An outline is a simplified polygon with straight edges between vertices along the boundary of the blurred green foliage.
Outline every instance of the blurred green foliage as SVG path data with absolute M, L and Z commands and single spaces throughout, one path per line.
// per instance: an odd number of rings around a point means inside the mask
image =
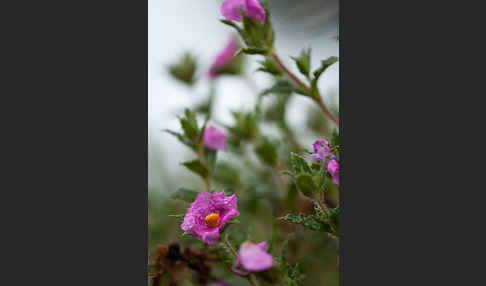
M 180 130 L 165 130 L 174 136 L 191 151 L 192 158 L 181 163 L 180 169 L 185 167 L 194 174 L 197 181 L 183 173 L 170 179 L 177 185 L 175 189 L 149 191 L 149 262 L 152 267 L 152 276 L 162 275 L 160 285 L 207 285 L 209 281 L 223 280 L 233 286 L 248 285 L 248 280 L 233 273 L 231 269 L 235 261 L 231 247 L 221 241 L 210 247 L 181 230 L 180 225 L 189 206 L 199 192 L 214 191 L 237 195 L 240 216 L 227 225 L 222 235 L 236 250 L 246 240 L 257 242 L 266 241 L 275 263 L 273 268 L 254 274 L 260 285 L 281 285 L 294 286 L 309 285 L 338 286 L 339 190 L 327 172 L 326 161 L 320 163 L 312 162 L 305 150 L 313 146 L 302 146 L 302 131 L 293 129 L 287 121 L 289 106 L 294 96 L 303 95 L 317 101 L 323 100 L 317 88 L 317 82 L 327 68 L 338 60 L 334 56 L 321 61 L 321 66 L 312 72 L 310 48 L 302 50 L 299 56 L 293 58 L 299 71 L 306 79 L 309 85 L 304 84 L 286 69 L 274 53 L 274 33 L 268 8 L 265 4 L 267 17 L 264 23 L 250 19 L 243 15 L 243 21 L 239 24 L 225 20 L 221 21 L 237 30 L 245 45 L 234 62 L 240 66 L 244 55 L 258 54 L 265 56 L 257 71 L 266 73 L 274 78 L 273 85 L 256 94 L 257 103 L 253 110 L 232 110 L 233 123 L 229 124 L 219 124 L 227 133 L 226 152 L 221 154 L 202 146 L 201 139 L 206 126 L 212 119 L 213 103 L 216 92 L 213 84 L 206 99 L 189 109 L 179 118 Z M 317 105 L 306 112 L 306 129 L 314 140 L 327 138 L 331 143 L 331 150 L 337 154 L 339 150 L 339 133 Z M 176 63 L 169 67 L 170 73 L 178 80 L 191 85 L 195 84 L 196 60 L 188 53 Z M 229 75 L 244 76 L 239 69 L 235 72 L 234 66 L 222 67 Z M 337 106 L 330 108 L 337 116 Z M 275 132 L 267 132 L 271 126 Z

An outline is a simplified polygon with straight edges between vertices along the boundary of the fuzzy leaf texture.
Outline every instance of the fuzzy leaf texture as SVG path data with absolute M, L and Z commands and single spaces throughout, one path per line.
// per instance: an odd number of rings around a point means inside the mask
M 330 233 L 333 233 L 332 229 L 328 222 L 323 220 L 318 214 L 314 215 L 308 215 L 301 213 L 297 215 L 293 214 L 288 214 L 278 219 L 291 223 L 295 224 L 300 225 L 314 231 L 318 231 Z
M 313 198 L 316 193 L 318 192 L 318 188 L 316 184 L 312 175 L 305 173 L 301 173 L 295 177 L 295 180 L 297 188 L 301 193 L 310 198 Z
M 303 275 L 301 274 L 299 264 L 295 264 L 297 265 L 293 266 L 287 265 L 287 270 L 284 277 L 285 282 L 287 286 L 303 286 Z
M 310 174 L 312 173 L 312 171 L 307 162 L 303 157 L 293 152 L 291 152 L 290 157 L 290 164 L 291 170 L 295 175 L 302 173 L 302 172 Z
M 295 224 L 301 225 L 312 230 L 317 231 L 323 230 L 322 229 L 322 222 L 316 216 L 312 215 L 306 215 L 301 213 L 297 215 L 292 214 L 288 214 L 283 217 L 279 218 L 282 220 Z

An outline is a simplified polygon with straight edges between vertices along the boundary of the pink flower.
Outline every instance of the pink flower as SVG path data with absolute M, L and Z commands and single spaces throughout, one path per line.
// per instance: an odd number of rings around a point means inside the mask
M 327 167 L 328 172 L 331 174 L 333 181 L 335 184 L 339 185 L 339 164 L 335 159 L 331 159 L 328 164 Z
M 204 146 L 216 150 L 226 151 L 225 147 L 226 137 L 225 133 L 224 133 L 218 129 L 212 126 L 207 126 L 204 131 L 203 138 L 203 142 Z
M 315 161 L 320 162 L 324 161 L 325 160 L 327 156 L 331 155 L 331 157 L 334 157 L 330 149 L 330 145 L 328 141 L 326 140 L 316 140 L 313 145 L 314 149 L 314 153 L 310 155 Z
M 235 21 L 241 21 L 242 17 L 241 13 L 242 11 L 246 14 L 248 18 L 257 20 L 261 22 L 265 22 L 265 11 L 261 5 L 258 0 L 225 0 L 221 7 L 221 13 L 225 19 Z
M 216 58 L 211 67 L 209 71 L 209 76 L 212 80 L 213 79 L 218 75 L 218 70 L 225 67 L 226 65 L 230 64 L 236 51 L 238 50 L 239 46 L 237 39 L 233 37 L 228 43 L 226 46 L 219 54 Z
M 223 281 L 217 281 L 219 282 L 214 282 L 209 284 L 208 286 L 230 286 L 230 285 Z
M 187 212 L 181 225 L 182 230 L 188 232 L 195 237 L 210 245 L 214 245 L 219 240 L 219 233 L 222 227 L 235 216 L 239 216 L 239 213 L 237 209 L 237 200 L 236 195 L 234 195 L 227 197 L 222 193 L 215 192 L 215 193 L 202 192 L 198 194 L 195 200 L 191 205 Z
M 267 253 L 268 247 L 266 242 L 261 242 L 257 244 L 247 241 L 242 244 L 239 249 L 236 263 L 233 268 L 233 272 L 242 275 L 246 275 L 250 272 L 257 272 L 269 269 L 273 266 L 273 259 L 271 255 Z M 240 265 L 242 266 L 243 270 L 236 268 Z

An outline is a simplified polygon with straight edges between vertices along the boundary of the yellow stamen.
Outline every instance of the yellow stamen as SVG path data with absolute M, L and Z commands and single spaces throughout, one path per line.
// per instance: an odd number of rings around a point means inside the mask
M 219 214 L 215 213 L 211 213 L 205 217 L 205 221 L 209 227 L 214 227 L 218 226 L 219 222 Z

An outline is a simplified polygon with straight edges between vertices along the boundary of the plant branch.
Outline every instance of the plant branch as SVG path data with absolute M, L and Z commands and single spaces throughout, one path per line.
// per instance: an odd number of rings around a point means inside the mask
M 321 96 L 319 94 L 319 99 L 316 99 L 316 101 L 326 116 L 331 120 L 332 120 L 335 125 L 339 128 L 339 122 L 337 118 L 335 116 L 326 106 L 322 100 Z
M 278 56 L 274 51 L 271 55 L 272 57 L 284 72 L 287 76 L 294 84 L 303 89 L 310 92 L 310 88 L 304 83 L 293 73 L 286 67 Z M 326 116 L 338 127 L 339 127 L 339 122 L 338 120 L 326 106 L 322 100 L 322 98 L 318 90 L 317 92 L 317 96 L 313 97 Z
M 309 87 L 297 78 L 283 63 L 275 52 L 273 52 L 271 56 L 282 69 L 290 80 L 292 81 L 298 86 L 305 89 L 305 90 L 309 90 Z

